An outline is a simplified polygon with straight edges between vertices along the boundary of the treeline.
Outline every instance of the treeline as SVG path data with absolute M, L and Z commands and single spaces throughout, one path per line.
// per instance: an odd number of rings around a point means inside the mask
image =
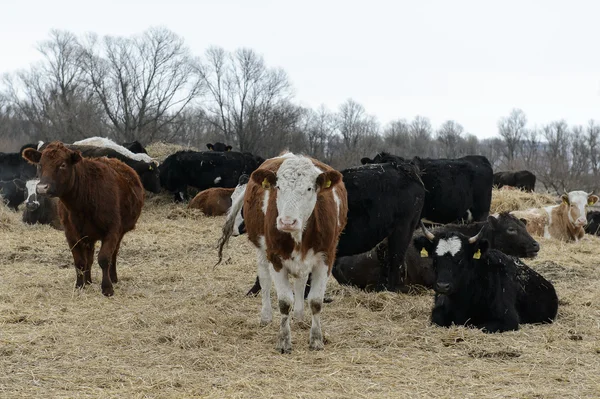
M 180 37 L 165 28 L 152 28 L 137 37 L 98 36 L 90 34 L 79 37 L 66 31 L 54 31 L 37 47 L 43 60 L 27 68 L 4 76 L 0 86 L 0 146 L 3 151 L 14 150 L 26 142 L 57 139 L 69 142 L 92 136 L 106 136 L 118 142 L 137 140 L 145 144 L 161 140 L 201 148 L 208 142 L 221 141 L 231 144 L 236 149 L 271 157 L 286 149 L 312 155 L 338 168 L 358 165 L 361 157 L 383 150 L 406 157 L 458 157 L 469 154 L 486 155 L 496 170 L 529 169 L 538 176 L 538 189 L 557 191 L 577 189 L 596 190 L 600 170 L 599 127 L 592 119 L 587 126 L 568 126 L 564 120 L 551 121 L 543 127 L 528 127 L 525 113 L 517 109 L 498 120 L 498 138 L 480 140 L 455 121 L 450 120 L 435 128 L 425 116 L 397 120 L 383 126 L 360 104 L 349 98 L 335 110 L 324 108 L 312 109 L 296 105 L 290 80 L 284 70 L 267 66 L 261 56 L 251 49 L 239 49 L 231 53 L 217 47 L 208 48 L 202 56 L 193 55 Z

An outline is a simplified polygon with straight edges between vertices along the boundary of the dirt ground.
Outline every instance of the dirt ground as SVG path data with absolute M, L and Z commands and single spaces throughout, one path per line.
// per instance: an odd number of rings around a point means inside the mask
M 541 256 L 528 263 L 555 283 L 560 300 L 559 317 L 553 325 L 524 325 L 520 331 L 493 335 L 461 327 L 446 329 L 429 325 L 432 291 L 423 291 L 417 294 L 367 293 L 339 286 L 332 277 L 327 290 L 334 303 L 324 305 L 322 320 L 326 343 L 324 352 L 308 351 L 309 315 L 306 308 L 305 323 L 293 323 L 293 354 L 284 356 L 274 351 L 280 316 L 276 308 L 272 325 L 259 327 L 260 298 L 244 296 L 255 279 L 255 255 L 245 236 L 233 238 L 225 254 L 226 261 L 215 269 L 216 247 L 224 217 L 206 218 L 197 211 L 169 203 L 168 196 L 149 197 L 136 230 L 125 236 L 119 256 L 119 280 L 112 298 L 103 297 L 98 286 L 102 275 L 96 260 L 93 267 L 93 285 L 81 291 L 74 289 L 75 274 L 64 233 L 45 226 L 24 226 L 19 215 L 0 208 L 0 398 L 182 398 L 186 397 L 231 398 L 349 398 L 353 397 L 458 398 L 600 398 L 600 287 L 597 268 L 600 240 L 593 237 L 576 244 L 562 244 L 541 239 Z

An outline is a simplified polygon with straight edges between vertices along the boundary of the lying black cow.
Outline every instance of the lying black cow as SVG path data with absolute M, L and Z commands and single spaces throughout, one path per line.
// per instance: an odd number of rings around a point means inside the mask
M 223 152 L 230 151 L 232 150 L 232 146 L 220 142 L 216 142 L 214 145 L 210 143 L 206 144 L 207 148 L 211 151 Z
M 493 170 L 488 160 L 483 156 L 467 156 L 459 159 L 428 159 L 416 157 L 409 161 L 417 166 L 421 172 L 421 178 L 426 190 L 425 201 L 421 216 L 429 221 L 443 224 L 461 221 L 485 221 L 489 213 L 493 181 Z M 366 157 L 361 159 L 362 164 L 367 164 L 391 162 L 404 162 L 403 158 L 386 153 L 381 151 L 372 159 Z
M 500 332 L 519 329 L 519 323 L 551 322 L 556 316 L 558 301 L 553 285 L 520 261 L 518 265 L 514 259 L 494 249 L 489 249 L 489 243 L 478 234 L 470 238 L 458 232 L 445 232 L 433 234 L 422 226 L 423 236 L 414 239 L 414 245 L 417 251 L 432 258 L 436 277 L 434 288 L 436 292 L 431 317 L 432 323 L 440 326 L 467 325 L 481 328 L 486 332 Z
M 477 222 L 469 224 L 458 224 L 441 226 L 432 231 L 436 234 L 450 231 L 459 232 L 467 236 L 473 236 L 481 231 L 481 237 L 489 242 L 490 248 L 498 250 L 508 255 L 531 258 L 536 256 L 540 248 L 538 243 L 527 231 L 524 221 L 520 220 L 506 212 L 495 217 L 490 215 L 485 222 Z M 378 283 L 379 268 L 387 263 L 388 242 L 382 242 L 374 249 L 368 252 L 350 257 L 338 257 L 332 270 L 332 274 L 340 284 L 355 286 L 362 289 L 370 289 Z M 405 267 L 405 274 L 401 277 L 402 285 L 420 285 L 432 289 L 435 281 L 435 275 L 431 258 L 421 256 L 413 246 L 409 246 L 406 254 Z M 418 231 L 414 233 L 413 239 L 422 236 L 422 232 Z
M 143 146 L 139 141 L 135 141 L 131 142 L 128 142 L 122 143 L 123 148 L 124 147 L 133 153 L 140 154 L 138 153 L 148 154 L 146 150 Z
M 135 170 L 139 177 L 144 188 L 149 191 L 155 193 L 161 192 L 159 169 L 156 163 L 152 162 L 146 162 L 132 159 L 125 155 L 111 148 L 103 147 L 79 145 L 65 144 L 66 147 L 72 150 L 80 151 L 85 158 L 95 158 L 102 157 L 115 158 L 120 160 Z M 45 143 L 37 150 L 42 151 L 47 147 L 49 143 Z
M 36 167 L 30 164 L 22 158 L 21 153 L 27 148 L 36 148 L 36 144 L 26 144 L 21 148 L 19 152 L 11 153 L 0 153 L 0 181 L 11 181 L 18 178 L 24 182 L 36 176 L 37 171 Z
M 213 187 L 233 188 L 237 185 L 239 178 L 242 174 L 250 174 L 260 166 L 264 160 L 249 153 L 244 153 L 229 151 L 224 152 L 212 151 L 199 152 L 188 150 L 183 150 L 170 155 L 160 166 L 160 182 L 163 187 L 174 194 L 175 201 L 182 201 L 188 199 L 187 186 L 195 187 L 200 191 Z
M 58 212 L 58 198 L 54 197 L 53 198 L 37 194 L 36 186 L 39 182 L 39 179 L 33 179 L 26 182 L 27 198 L 25 202 L 25 209 L 22 216 L 23 222 L 27 224 L 47 224 L 59 230 L 62 228 Z
M 343 180 L 347 191 L 348 207 L 348 219 L 347 224 L 339 239 L 337 250 L 337 257 L 354 255 L 368 251 L 387 238 L 388 246 L 388 254 L 385 266 L 378 269 L 378 274 L 374 277 L 377 281 L 374 288 L 396 291 L 401 288 L 400 271 L 415 228 L 419 221 L 425 195 L 425 191 L 419 177 L 417 168 L 406 162 L 399 162 L 375 165 L 368 165 L 342 170 Z M 260 284 L 257 277 L 255 284 L 247 294 L 252 295 L 260 292 Z
M 0 196 L 7 207 L 15 211 L 17 211 L 20 204 L 24 202 L 25 198 L 26 187 L 24 181 L 19 179 L 15 179 L 7 181 L 0 181 Z
M 588 234 L 595 235 L 599 235 L 600 237 L 600 212 L 598 211 L 589 211 L 586 216 L 587 216 L 587 224 L 585 227 L 585 232 Z
M 532 172 L 525 170 L 520 171 L 512 171 L 498 172 L 493 174 L 494 180 L 494 186 L 500 188 L 504 186 L 509 186 L 518 188 L 523 190 L 527 192 L 533 192 L 535 188 L 536 181 L 536 177 Z

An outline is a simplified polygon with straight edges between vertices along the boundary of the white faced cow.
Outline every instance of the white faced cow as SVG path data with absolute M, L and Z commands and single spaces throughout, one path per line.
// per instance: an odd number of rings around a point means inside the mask
M 270 299 L 271 280 L 274 281 L 282 318 L 277 346 L 281 353 L 291 353 L 291 336 L 289 314 L 294 302 L 294 319 L 301 319 L 303 315 L 304 291 L 309 273 L 313 273 L 311 287 L 308 299 L 312 313 L 312 326 L 310 332 L 310 348 L 314 350 L 324 349 L 323 339 L 320 322 L 320 314 L 327 280 L 334 262 L 338 239 L 347 222 L 347 195 L 341 173 L 312 158 L 287 153 L 279 157 L 266 160 L 251 176 L 242 199 L 234 200 L 224 227 L 219 252 L 220 260 L 223 247 L 231 235 L 236 217 L 243 205 L 245 226 L 249 239 L 257 249 L 258 269 L 262 294 L 261 324 L 265 325 L 273 320 Z M 295 278 L 293 289 L 288 279 L 290 275 Z
M 510 214 L 527 221 L 527 230 L 531 235 L 542 236 L 546 238 L 552 238 L 564 241 L 577 241 L 584 237 L 585 232 L 584 228 L 587 223 L 586 213 L 586 206 L 595 204 L 600 197 L 584 191 L 572 191 L 562 195 L 562 203 L 558 205 L 541 208 L 535 208 L 522 211 L 514 211 Z

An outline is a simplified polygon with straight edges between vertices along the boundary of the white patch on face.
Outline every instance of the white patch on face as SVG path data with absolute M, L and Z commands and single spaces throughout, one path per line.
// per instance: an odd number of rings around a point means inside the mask
M 283 154 L 276 157 L 273 158 L 290 158 L 296 156 L 291 152 L 287 152 Z
M 457 237 L 452 237 L 448 239 L 440 239 L 436 248 L 436 255 L 442 256 L 448 253 L 452 256 L 456 255 L 460 251 L 461 247 L 461 240 Z
M 339 227 L 341 224 L 339 214 L 340 216 L 341 201 L 337 193 L 336 188 L 333 188 L 333 195 L 336 205 L 337 223 Z
M 569 221 L 573 226 L 580 227 L 584 226 L 587 222 L 586 215 L 586 208 L 588 200 L 588 194 L 584 191 L 573 191 L 568 193 L 568 195 L 570 206 L 568 213 Z
M 218 184 L 222 179 L 220 176 L 216 178 L 215 177 L 214 184 Z
M 270 192 L 269 190 L 265 190 L 263 198 L 262 210 L 264 215 L 266 215 L 268 207 L 269 198 L 270 196 Z
M 27 202 L 32 202 L 38 205 L 40 204 L 37 200 L 37 194 L 36 187 L 39 182 L 39 179 L 34 179 L 26 182 L 26 194 Z

